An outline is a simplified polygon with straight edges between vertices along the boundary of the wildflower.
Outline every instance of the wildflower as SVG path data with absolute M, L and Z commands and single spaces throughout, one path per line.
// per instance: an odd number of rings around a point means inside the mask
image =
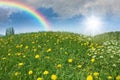
M 54 80 L 58 79 L 57 78 L 57 77 L 54 73 L 52 76 L 51 74 L 51 79 Z
M 65 54 L 68 54 L 66 51 Z
M 24 47 L 23 46 L 23 44 L 20 44 L 20 48 Z
M 31 47 L 34 49 L 35 47 L 36 46 Z
M 39 46 L 38 44 L 38 48 L 41 48 L 40 44 Z
M 32 44 L 36 43 L 34 42 L 33 40 Z
M 15 72 L 15 76 L 18 76 L 19 74 L 19 72 Z
M 115 67 L 116 67 L 116 64 L 111 65 Z
M 60 50 L 64 49 L 62 48 L 61 46 Z
M 17 53 L 15 55 L 19 56 L 23 53 Z
M 5 60 L 6 58 L 7 57 L 3 57 L 2 60 Z
M 48 56 L 45 57 L 48 59 L 50 59 L 50 57 Z
M 96 49 L 93 47 L 90 49 L 94 51 Z
M 108 76 L 108 78 L 107 76 L 108 80 L 112 79 L 112 76 Z
M 46 33 L 44 33 L 44 36 L 46 36 Z
M 76 66 L 79 68 L 80 68 L 83 66 L 81 65 Z
M 38 51 L 36 50 L 38 49 L 34 49 L 34 52 Z
M 93 58 L 92 57 L 91 62 L 94 62 L 96 60 Z
M 71 63 L 73 62 L 73 59 L 68 59 L 68 62 Z
M 31 70 L 27 73 L 30 75 L 34 72 Z
M 100 58 L 103 58 L 103 56 L 100 56 Z
M 58 63 L 57 68 L 61 68 L 62 66 L 63 65 L 59 64 Z
M 51 48 L 50 47 L 47 51 L 47 52 L 51 52 Z
M 28 49 L 29 47 L 30 46 L 25 46 L 25 49 Z
M 55 46 L 57 43 L 54 43 Z
M 16 45 L 16 48 L 19 48 L 19 45 Z
M 38 77 L 37 80 L 42 80 L 42 78 L 40 77 Z
M 24 65 L 24 63 L 19 63 L 18 66 L 20 66 Z
M 99 74 L 98 72 L 94 72 L 93 74 L 96 78 L 97 76 L 98 78 Z
M 46 75 L 50 73 L 48 71 L 44 71 L 43 74 Z
M 88 45 L 86 44 L 88 43 L 84 43 L 84 46 Z
M 8 53 L 8 57 L 9 56 L 12 54 Z
M 24 54 L 23 58 L 27 57 L 25 56 Z
M 38 55 L 35 55 L 36 60 L 37 59 L 40 58 L 40 55 L 36 54 Z
M 93 80 L 93 79 L 92 75 L 88 75 L 86 80 Z
M 120 75 L 116 77 L 116 80 L 120 80 Z

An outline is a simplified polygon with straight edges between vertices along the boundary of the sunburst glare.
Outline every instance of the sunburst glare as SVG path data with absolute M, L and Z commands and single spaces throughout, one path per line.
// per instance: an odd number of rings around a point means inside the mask
M 85 30 L 84 33 L 94 36 L 95 34 L 99 34 L 102 30 L 103 23 L 101 18 L 93 15 L 92 16 L 86 17 L 86 19 L 84 21 Z

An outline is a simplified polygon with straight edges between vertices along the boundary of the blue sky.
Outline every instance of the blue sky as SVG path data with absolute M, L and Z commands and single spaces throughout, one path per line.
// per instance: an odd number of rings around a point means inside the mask
M 119 10 L 120 6 L 119 4 L 120 2 L 119 0 L 98 0 L 70 0 L 69 2 L 65 0 L 27 0 L 10 0 L 13 1 L 17 1 L 30 6 L 30 7 L 34 7 L 37 11 L 43 14 L 51 25 L 51 30 L 54 31 L 66 31 L 70 32 L 79 33 L 85 34 L 87 25 L 86 27 L 85 25 L 87 17 L 88 18 L 92 15 L 96 16 L 94 17 L 96 18 L 100 18 L 100 22 L 102 23 L 102 28 L 100 31 L 100 33 L 108 32 L 113 31 L 120 31 L 120 8 Z M 37 32 L 35 31 L 45 31 L 44 29 L 36 19 L 35 17 L 28 13 L 28 12 L 17 9 L 15 9 L 8 7 L 9 8 L 0 7 L 0 34 L 5 34 L 5 32 L 6 28 L 10 27 L 14 27 L 16 33 Z M 93 29 L 90 29 L 87 34 L 88 35 L 92 33 L 89 31 Z M 95 34 L 100 34 L 96 32 L 95 32 Z M 88 26 L 93 26 L 94 25 L 90 25 Z M 91 28 L 93 27 L 89 27 Z

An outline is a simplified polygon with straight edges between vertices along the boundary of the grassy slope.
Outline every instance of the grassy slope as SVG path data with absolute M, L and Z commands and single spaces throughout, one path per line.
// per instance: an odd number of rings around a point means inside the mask
M 118 63 L 113 61 L 117 66 L 116 68 L 109 66 L 106 65 L 106 61 L 105 64 L 101 59 L 97 58 L 93 58 L 95 55 L 98 57 L 99 55 L 94 54 L 96 53 L 96 50 L 98 53 L 100 48 L 101 50 L 101 45 L 96 45 L 98 44 L 91 43 L 91 38 L 89 37 L 77 34 L 70 33 L 50 32 L 42 32 L 40 33 L 34 33 L 17 35 L 13 36 L 5 37 L 0 38 L 0 60 L 0 80 L 16 80 L 20 79 L 25 80 L 35 80 L 39 77 L 41 77 L 45 80 L 50 80 L 52 74 L 54 74 L 57 76 L 58 80 L 81 80 L 79 79 L 85 80 L 88 75 L 91 74 L 91 75 L 95 72 L 99 72 L 99 74 L 100 74 L 98 79 L 107 79 L 107 76 L 111 75 L 114 78 L 120 74 L 119 69 L 120 71 Z M 46 69 L 49 73 L 50 74 L 46 75 L 43 74 Z M 32 76 L 31 74 L 30 76 L 28 73 L 31 69 L 33 72 Z M 41 56 L 40 57 L 36 59 L 35 56 L 37 55 Z M 15 76 L 15 74 L 17 71 L 19 75 Z M 109 61 L 109 56 L 106 60 L 106 57 L 105 60 Z M 24 63 L 21 65 L 19 65 L 19 63 Z M 115 60 L 119 58 L 119 57 L 115 58 Z M 113 70 L 109 71 L 109 68 Z M 72 60 L 70 63 L 69 60 Z M 95 79 L 97 78 L 95 77 L 94 77 Z M 119 49 L 118 45 L 117 46 Z M 102 62 L 101 64 L 100 61 Z
M 4 36 L 0 34 L 0 37 Z
M 98 43 L 102 43 L 109 40 L 115 40 L 120 41 L 120 31 L 116 31 L 118 32 L 110 32 L 98 35 L 97 35 L 93 37 L 93 41 Z

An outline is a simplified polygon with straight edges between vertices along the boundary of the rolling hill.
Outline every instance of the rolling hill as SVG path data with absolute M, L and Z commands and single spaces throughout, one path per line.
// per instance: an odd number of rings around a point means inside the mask
M 0 34 L 0 38 L 2 36 L 4 36 Z
M 115 40 L 120 41 L 120 31 L 115 31 L 117 32 L 109 32 L 97 35 L 93 37 L 93 41 L 99 43 L 101 43 L 105 41 L 111 40 Z
M 118 35 L 111 37 L 102 39 L 102 35 L 108 35 L 106 34 L 99 35 L 94 38 L 83 35 L 65 32 L 39 32 L 37 33 L 33 33 L 19 34 L 11 36 L 5 36 L 0 38 L 0 67 L 0 80 L 87 80 L 102 80 L 108 80 L 106 79 L 113 80 L 120 80 L 120 52 L 120 48 L 119 41 L 117 38 Z M 113 35 L 113 33 L 110 33 L 109 36 Z M 99 41 L 101 41 L 101 44 L 99 44 Z M 94 43 L 95 39 L 97 41 Z M 115 37 L 115 39 L 112 38 Z

